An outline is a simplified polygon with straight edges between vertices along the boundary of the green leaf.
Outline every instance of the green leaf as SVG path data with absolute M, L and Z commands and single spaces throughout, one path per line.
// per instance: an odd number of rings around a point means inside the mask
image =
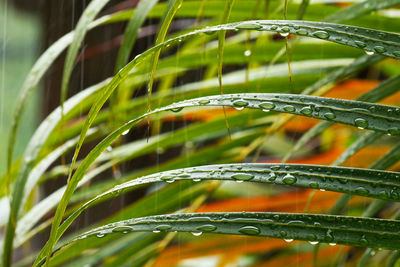
M 225 41 L 226 31 L 219 31 L 218 34 L 218 45 L 217 60 L 217 64 L 218 66 L 217 68 L 218 82 L 221 96 L 223 93 L 222 77 L 223 65 L 223 60 Z M 222 15 L 221 22 L 221 24 L 224 24 L 228 22 L 229 18 L 234 2 L 234 0 L 227 0 L 225 6 L 224 11 Z M 226 126 L 229 134 L 230 136 L 229 124 L 227 118 L 225 107 L 223 107 L 224 114 Z
M 133 217 L 132 216 L 133 213 L 135 217 L 148 216 L 154 214 L 158 214 L 169 213 L 185 207 L 190 204 L 193 198 L 205 193 L 209 190 L 209 185 L 206 183 L 200 183 L 193 185 L 193 183 L 188 181 L 178 182 L 167 187 L 164 187 L 157 191 L 142 198 L 138 201 L 128 206 L 124 209 L 114 214 L 109 218 L 102 222 L 104 224 Z M 102 245 L 108 245 L 111 241 L 116 239 L 116 237 L 106 237 L 102 239 L 93 240 L 88 243 L 79 242 L 63 251 L 64 252 L 59 254 L 50 262 L 53 264 L 60 264 L 65 262 L 74 257 L 81 255 L 82 248 L 90 249 L 98 247 Z M 176 198 L 170 198 L 168 197 L 175 194 Z M 166 198 L 170 199 L 167 201 L 159 201 Z M 153 239 L 158 239 L 161 237 L 153 237 Z
M 337 166 L 343 164 L 343 163 L 357 152 L 366 146 L 371 144 L 383 136 L 383 134 L 379 132 L 370 132 L 365 134 L 360 137 L 350 146 L 341 154 L 339 158 L 337 158 L 333 164 L 333 165 Z
M 225 165 L 210 165 L 174 170 L 161 173 L 157 173 L 120 184 L 80 206 L 71 216 L 66 219 L 60 228 L 61 233 L 85 210 L 99 201 L 125 193 L 140 185 L 162 181 L 170 183 L 177 181 L 184 180 L 202 181 L 203 180 L 224 180 L 242 182 L 247 181 L 252 182 L 267 183 L 317 189 L 322 189 L 326 190 L 384 199 L 388 199 L 399 201 L 400 197 L 397 189 L 400 185 L 399 179 L 400 175 L 394 172 L 380 171 L 340 167 L 332 167 L 312 165 L 282 164 L 227 164 Z
M 392 134 L 400 135 L 400 120 L 397 109 L 393 107 L 354 101 L 336 99 L 320 97 L 284 94 L 236 94 L 234 95 L 223 95 L 206 97 L 183 101 L 145 114 L 127 123 L 112 133 L 91 151 L 76 171 L 70 181 L 61 201 L 56 213 L 57 222 L 53 221 L 53 225 L 58 225 L 61 219 L 68 202 L 72 195 L 76 187 L 86 171 L 94 161 L 113 141 L 140 121 L 145 117 L 155 113 L 167 110 L 178 111 L 185 107 L 202 106 L 231 106 L 238 109 L 249 108 L 261 109 L 265 111 L 275 110 L 274 111 L 301 115 L 343 123 L 356 126 L 361 128 L 374 130 Z M 54 236 L 50 244 L 58 239 L 52 231 Z M 47 245 L 43 250 L 48 250 Z M 387 112 L 391 110 L 394 112 Z M 98 102 L 96 104 L 102 104 Z
M 371 168 L 376 169 L 387 169 L 399 161 L 400 157 L 400 145 L 397 145 L 372 165 Z M 376 199 L 372 203 L 371 202 L 363 212 L 362 217 L 373 217 L 377 213 L 390 202 L 386 200 Z M 358 266 L 364 266 L 369 260 L 372 256 L 373 249 L 369 248 L 364 251 L 362 256 L 357 265 Z
M 286 213 L 252 213 L 202 213 L 159 215 L 121 221 L 99 227 L 84 233 L 73 239 L 71 243 L 81 239 L 96 237 L 100 238 L 106 235 L 113 234 L 123 235 L 123 233 L 157 231 L 176 231 L 180 232 L 230 234 L 259 236 L 277 238 L 289 240 L 303 240 L 315 243 L 332 243 L 390 249 L 396 249 L 400 248 L 399 232 L 400 228 L 400 222 L 393 220 L 363 218 L 343 216 L 305 214 L 299 213 L 294 214 Z
M 206 136 L 211 133 L 217 133 L 222 132 L 225 128 L 222 122 L 223 118 L 217 120 L 203 123 L 204 122 L 193 124 L 187 128 L 161 135 L 156 138 L 150 138 L 146 143 L 146 139 L 124 145 L 113 149 L 112 153 L 104 154 L 101 155 L 96 162 L 110 160 L 110 154 L 113 156 L 111 164 L 108 162 L 92 170 L 84 176 L 87 178 L 79 184 L 85 183 L 114 164 L 132 159 L 153 151 L 159 148 L 167 149 L 172 146 L 188 140 L 194 140 L 200 137 Z M 17 230 L 16 245 L 20 244 L 21 237 L 45 215 L 55 207 L 61 198 L 65 188 L 64 186 L 49 196 L 38 203 L 26 214 L 21 218 Z M 196 157 L 189 156 L 191 164 L 204 164 L 208 163 L 213 159 L 217 159 L 222 152 L 233 145 L 243 144 L 245 140 L 250 140 L 261 133 L 254 133 L 251 130 L 249 138 L 243 132 L 243 136 L 231 144 L 225 144 L 219 149 L 213 146 L 206 150 L 199 150 Z M 233 127 L 239 127 L 246 125 L 250 115 L 246 113 L 239 113 L 232 116 L 233 121 L 232 124 Z M 185 167 L 188 160 L 187 155 L 182 159 L 174 160 L 171 166 L 166 168 L 162 166 L 157 167 L 158 171 L 182 167 Z M 135 177 L 148 174 L 150 172 L 142 172 L 138 174 L 131 175 L 128 177 Z M 264 114 L 253 114 L 250 116 L 254 119 L 261 117 Z M 32 174 L 38 174 L 38 171 L 33 171 Z M 125 178 L 121 177 L 122 182 Z
M 308 8 L 310 0 L 302 0 L 302 1 L 298 10 L 297 15 L 297 19 L 300 20 L 302 19 L 305 13 L 307 8 Z
M 164 42 L 168 30 L 173 18 L 181 5 L 183 0 L 169 0 L 168 3 L 167 9 L 163 18 L 160 29 L 158 33 L 157 38 L 155 44 L 156 46 Z M 161 52 L 158 48 L 154 53 L 152 57 L 150 71 L 150 77 L 147 90 L 148 94 L 148 112 L 151 108 L 150 103 L 152 92 L 153 85 L 154 81 L 154 77 L 156 70 L 159 58 Z
M 83 12 L 83 14 L 81 15 L 74 32 L 73 33 L 73 39 L 68 49 L 64 65 L 63 75 L 61 85 L 61 112 L 63 112 L 64 104 L 65 100 L 67 96 L 69 81 L 78 51 L 88 30 L 90 25 L 97 15 L 101 10 L 110 0 L 92 0 Z
M 9 134 L 7 153 L 7 172 L 10 173 L 10 170 L 13 156 L 16 134 L 25 108 L 35 88 L 36 88 L 44 74 L 49 68 L 55 60 L 73 40 L 74 32 L 70 32 L 63 36 L 48 48 L 39 58 L 35 63 L 25 79 L 16 102 L 15 108 L 14 110 L 12 123 Z M 113 18 L 119 14 L 110 15 L 104 16 L 93 22 L 87 27 L 91 29 L 103 24 L 112 22 Z
M 190 32 L 184 35 L 179 36 L 159 44 L 139 55 L 122 69 L 118 73 L 112 80 L 92 107 L 84 124 L 79 141 L 72 160 L 71 171 L 73 170 L 77 156 L 82 145 L 87 131 L 93 122 L 97 114 L 105 102 L 116 88 L 128 75 L 131 70 L 145 57 L 154 53 L 158 53 L 161 48 L 170 44 L 177 43 L 188 37 L 205 32 L 210 32 L 225 30 L 264 30 L 282 32 L 291 32 L 299 34 L 304 34 L 319 38 L 352 46 L 358 47 L 354 41 L 361 42 L 365 45 L 364 49 L 369 49 L 372 47 L 379 53 L 396 57 L 397 46 L 400 46 L 397 42 L 400 35 L 378 31 L 364 29 L 357 27 L 330 24 L 315 22 L 293 21 L 248 21 L 246 22 L 233 23 Z M 72 177 L 72 172 L 70 172 L 68 187 L 64 195 L 56 212 L 53 223 L 49 241 L 44 250 L 49 252 L 55 243 L 57 229 L 69 200 L 73 193 L 80 179 Z M 385 120 L 374 118 L 375 114 L 367 114 L 357 111 L 361 117 L 353 117 L 351 123 L 363 128 L 388 131 L 394 135 L 398 128 L 392 128 L 397 124 L 389 115 L 389 120 L 383 125 L 377 125 Z M 345 121 L 350 125 L 349 117 L 342 117 L 342 111 L 336 110 L 340 114 L 333 114 L 339 119 L 333 121 L 343 122 Z M 386 115 L 387 111 L 383 108 L 379 108 L 378 113 L 382 111 Z M 354 108 L 361 108 L 365 103 L 359 104 L 362 106 Z M 117 131 L 112 134 L 121 135 Z M 99 153 L 105 150 L 100 149 Z M 303 33 L 298 31 L 303 29 Z M 125 130 L 129 130 L 128 125 Z
M 329 74 L 315 83 L 311 86 L 305 89 L 302 93 L 305 94 L 311 94 L 315 92 L 322 87 L 331 83 L 335 82 L 352 74 L 355 72 L 372 65 L 384 59 L 384 57 L 380 55 L 374 55 L 370 56 L 366 55 L 356 59 L 352 63 Z
M 126 28 L 121 46 L 119 50 L 116 63 L 115 72 L 116 73 L 127 63 L 132 49 L 135 43 L 137 35 L 145 20 L 148 14 L 154 6 L 159 0 L 141 0 L 138 5 L 129 22 Z
M 231 106 L 239 110 L 246 108 L 250 108 L 261 109 L 267 112 L 272 110 L 273 111 L 300 115 L 337 122 L 354 126 L 363 129 L 369 129 L 393 135 L 400 135 L 400 108 L 363 102 L 322 97 L 285 94 L 230 94 L 232 95 L 212 96 L 183 101 L 172 105 L 171 109 L 175 109 L 199 105 L 212 106 Z
M 333 22 L 337 22 L 341 21 L 350 20 L 367 13 L 378 11 L 387 8 L 400 4 L 400 0 L 384 0 L 386 1 L 378 0 L 367 0 L 360 2 L 338 12 L 333 15 L 329 16 L 326 20 Z
M 399 91 L 400 85 L 400 76 L 396 76 L 392 78 L 385 81 L 380 84 L 374 89 L 364 94 L 357 99 L 359 101 L 373 102 L 377 102 Z M 291 154 L 299 149 L 315 136 L 331 126 L 333 123 L 328 121 L 324 121 L 319 123 L 309 130 L 304 134 L 302 136 L 296 143 L 292 149 L 284 157 L 283 161 L 286 161 L 291 155 Z M 361 145 L 364 144 L 364 145 L 368 144 L 368 139 L 363 141 L 361 140 L 359 141 Z M 352 155 L 343 155 L 342 162 L 344 162 L 345 158 Z M 320 85 L 311 87 L 315 88 L 319 88 Z M 337 80 L 338 77 L 333 79 Z M 356 148 L 361 149 L 362 147 Z
M 3 263 L 10 263 L 10 254 L 12 250 L 14 236 L 19 214 L 24 199 L 24 195 L 30 194 L 26 190 L 25 185 L 30 183 L 28 180 L 29 174 L 34 166 L 36 160 L 43 145 L 51 133 L 61 120 L 61 108 L 59 107 L 50 114 L 40 125 L 29 142 L 25 150 L 23 160 L 18 172 L 18 174 L 13 187 L 10 213 L 4 242 Z M 82 101 L 86 99 L 103 87 L 105 83 L 101 83 L 77 94 L 65 103 L 64 111 L 68 112 L 71 110 Z

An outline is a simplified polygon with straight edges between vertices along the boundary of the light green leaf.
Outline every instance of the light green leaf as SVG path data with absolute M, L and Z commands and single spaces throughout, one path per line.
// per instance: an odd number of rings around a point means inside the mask
M 69 80 L 71 75 L 75 60 L 80 46 L 83 41 L 90 24 L 101 10 L 110 0 L 92 0 L 83 12 L 78 22 L 75 30 L 73 33 L 73 39 L 68 49 L 64 65 L 63 75 L 61 85 L 61 112 L 63 112 L 64 104 L 67 97 L 68 88 L 69 84 Z
M 135 43 L 137 35 L 146 18 L 148 14 L 154 6 L 159 0 L 141 0 L 138 5 L 130 20 L 126 28 L 121 46 L 119 50 L 116 63 L 115 72 L 116 73 L 127 63 L 132 49 Z

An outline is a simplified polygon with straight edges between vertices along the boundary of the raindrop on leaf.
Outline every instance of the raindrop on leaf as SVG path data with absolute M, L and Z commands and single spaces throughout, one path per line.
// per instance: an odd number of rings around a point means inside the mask
M 312 112 L 312 108 L 310 107 L 304 107 L 300 110 L 300 114 L 301 113 L 305 115 L 310 115 Z
M 210 100 L 206 99 L 202 100 L 201 101 L 200 99 L 199 104 L 204 105 L 211 103 L 210 102 Z
M 283 181 L 282 179 L 283 183 L 284 183 L 288 185 L 294 184 L 297 180 L 297 178 L 296 178 L 292 175 L 291 174 L 287 174 L 283 177 Z
M 316 31 L 312 34 L 315 36 L 322 39 L 326 39 L 329 38 L 330 34 L 325 31 Z
M 242 174 L 238 174 L 232 175 L 232 178 L 239 181 L 246 181 L 250 180 L 254 178 L 254 175 L 248 174 L 244 174 L 244 173 Z
M 295 110 L 295 108 L 291 105 L 287 105 L 283 107 L 284 110 L 288 112 L 294 112 Z
M 356 126 L 360 129 L 364 129 L 368 127 L 368 123 L 365 119 L 361 118 L 356 118 L 354 122 Z
M 199 236 L 203 233 L 201 232 L 192 232 L 192 235 L 197 236 Z
M 273 109 L 275 108 L 275 104 L 274 104 L 270 102 L 263 102 L 265 103 L 261 103 L 259 106 L 264 112 L 268 112 Z
M 239 229 L 239 232 L 247 235 L 258 235 L 260 232 L 259 228 L 258 228 L 254 226 L 244 226 Z

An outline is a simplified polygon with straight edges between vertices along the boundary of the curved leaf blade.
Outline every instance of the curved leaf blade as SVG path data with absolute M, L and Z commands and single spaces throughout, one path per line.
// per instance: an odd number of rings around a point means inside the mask
M 392 78 L 385 81 L 380 84 L 374 89 L 364 94 L 357 99 L 357 101 L 377 102 L 399 91 L 400 85 L 400 76 L 396 76 Z M 296 143 L 294 147 L 285 155 L 283 161 L 286 161 L 291 155 L 291 154 L 299 149 L 315 136 L 331 126 L 333 123 L 329 121 L 325 121 L 319 123 L 312 128 L 304 134 L 302 136 Z M 363 142 L 364 146 L 368 142 Z M 357 149 L 361 149 L 361 147 Z
M 147 1 L 140 1 L 131 18 L 126 28 L 121 46 L 119 50 L 116 63 L 115 72 L 119 71 L 127 62 L 129 58 L 130 53 L 135 43 L 137 35 L 142 25 L 147 17 L 147 15 L 154 6 L 159 0 L 149 0 Z
M 28 144 L 24 153 L 24 158 L 18 172 L 14 185 L 14 189 L 12 192 L 12 198 L 9 216 L 4 243 L 3 261 L 5 263 L 10 261 L 10 259 L 5 259 L 6 255 L 11 253 L 15 231 L 20 210 L 24 200 L 24 196 L 30 193 L 26 192 L 32 188 L 26 188 L 26 184 L 30 184 L 29 178 L 34 177 L 29 175 L 34 167 L 35 161 L 43 145 L 49 136 L 61 120 L 61 108 L 59 107 L 50 114 L 41 124 L 37 129 Z M 65 102 L 65 111 L 68 112 L 85 99 L 86 99 L 103 87 L 107 81 L 86 89 Z
M 161 26 L 156 39 L 155 46 L 163 43 L 167 34 L 168 30 L 173 18 L 181 5 L 183 0 L 169 0 L 168 3 L 167 9 L 164 15 Z M 147 89 L 148 95 L 148 111 L 152 110 L 151 109 L 151 98 L 154 81 L 154 77 L 158 63 L 159 57 L 162 50 L 158 49 L 153 53 L 152 57 L 150 71 L 150 77 Z
M 293 239 L 313 242 L 334 243 L 346 245 L 392 249 L 400 248 L 399 232 L 400 228 L 400 222 L 394 220 L 325 215 L 280 213 L 264 213 L 260 212 L 242 213 L 222 213 L 197 213 L 162 215 L 145 217 L 121 221 L 96 228 L 85 233 L 73 239 L 71 243 L 81 239 L 89 238 L 94 236 L 101 237 L 108 234 L 119 233 L 158 231 L 201 232 L 207 232 L 221 234 L 251 235 L 284 239 Z
M 83 211 L 97 202 L 111 197 L 115 197 L 127 192 L 140 185 L 158 182 L 167 182 L 171 183 L 175 181 L 186 180 L 192 180 L 197 182 L 205 180 L 217 180 L 242 182 L 244 181 L 293 186 L 307 188 L 320 189 L 383 199 L 388 199 L 396 201 L 400 201 L 400 174 L 393 172 L 351 168 L 343 167 L 333 167 L 313 165 L 285 164 L 269 164 L 253 163 L 251 164 L 237 164 L 209 165 L 175 170 L 158 173 L 138 178 L 116 186 L 82 205 L 69 217 L 68 217 L 60 227 L 59 237 L 66 229 Z
M 185 107 L 202 106 L 230 106 L 242 109 L 245 107 L 266 110 L 272 109 L 279 112 L 289 113 L 301 115 L 343 123 L 351 125 L 363 126 L 365 128 L 392 134 L 400 134 L 396 129 L 400 129 L 400 116 L 396 114 L 398 112 L 388 112 L 388 110 L 394 111 L 393 107 L 354 101 L 311 96 L 283 94 L 236 94 L 232 95 L 225 95 L 211 96 L 188 100 L 176 103 L 166 107 L 161 108 L 145 114 L 127 123 L 102 140 L 102 142 L 91 151 L 73 175 L 58 208 L 56 213 L 57 225 L 61 222 L 62 215 L 77 185 L 89 167 L 100 154 L 119 136 L 147 116 L 163 111 L 168 110 L 178 111 Z M 357 125 L 357 121 L 367 121 L 367 125 Z M 54 232 L 52 241 L 56 241 L 58 233 Z M 308 114 L 304 113 L 306 107 Z M 44 250 L 49 249 L 46 245 Z M 96 104 L 102 104 L 98 102 Z
M 355 126 L 361 129 L 369 129 L 393 135 L 400 135 L 400 108 L 376 104 L 367 103 L 359 101 L 355 101 L 313 96 L 286 94 L 265 94 L 250 93 L 246 94 L 235 94 L 219 96 L 210 96 L 184 101 L 171 105 L 171 109 L 177 109 L 186 107 L 202 105 L 207 106 L 230 106 L 238 109 L 249 108 L 261 109 L 265 111 L 273 111 L 293 114 L 316 118 Z
M 65 61 L 64 68 L 61 85 L 61 109 L 63 113 L 64 102 L 67 96 L 69 81 L 72 71 L 76 56 L 77 56 L 79 48 L 89 28 L 89 26 L 101 10 L 110 0 L 92 0 L 89 4 L 81 16 L 73 33 L 73 39 L 68 49 Z
M 394 6 L 400 4 L 400 0 L 387 0 L 383 1 L 379 0 L 366 0 L 359 3 L 352 5 L 351 6 L 336 13 L 326 18 L 326 20 L 333 22 L 337 22 L 347 20 L 353 19 L 367 13 L 377 11 Z
M 79 141 L 72 160 L 71 169 L 69 179 L 70 183 L 58 208 L 55 215 L 48 244 L 51 248 L 55 243 L 56 229 L 59 225 L 67 204 L 75 189 L 78 182 L 71 177 L 72 171 L 81 146 L 82 146 L 86 133 L 93 122 L 97 114 L 105 102 L 122 81 L 126 78 L 131 70 L 145 57 L 159 52 L 161 48 L 170 44 L 178 43 L 184 39 L 197 34 L 208 32 L 231 30 L 261 30 L 300 34 L 299 30 L 304 30 L 305 35 L 309 35 L 313 37 L 327 40 L 352 46 L 359 47 L 354 41 L 365 43 L 364 49 L 374 49 L 378 52 L 384 55 L 400 58 L 400 52 L 397 56 L 397 52 L 400 46 L 400 42 L 396 43 L 400 39 L 400 35 L 392 33 L 387 33 L 356 27 L 316 22 L 294 21 L 247 21 L 243 22 L 227 24 L 190 32 L 159 44 L 139 55 L 122 69 L 118 73 L 111 81 L 91 109 L 83 127 Z M 362 126 L 364 128 L 372 127 L 367 125 L 363 121 Z M 371 121 L 371 125 L 378 127 L 374 121 Z M 391 129 L 392 132 L 398 129 Z M 393 123 L 390 120 L 389 124 Z M 43 249 L 48 251 L 48 248 Z

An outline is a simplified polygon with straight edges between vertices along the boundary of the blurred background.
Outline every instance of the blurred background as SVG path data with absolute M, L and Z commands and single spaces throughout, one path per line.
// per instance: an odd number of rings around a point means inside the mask
M 42 33 L 40 20 L 38 15 L 25 9 L 18 8 L 14 1 L 2 0 L 0 2 L 0 147 L 2 151 L 0 154 L 0 173 L 4 173 L 6 166 L 6 153 L 4 153 L 8 136 L 8 132 L 11 126 L 11 121 L 16 100 L 25 77 L 35 61 L 40 54 L 40 49 Z M 15 157 L 20 156 L 23 151 L 24 147 L 29 140 L 40 119 L 39 114 L 39 98 L 37 92 L 29 103 L 29 108 L 24 114 L 23 121 L 21 125 L 21 129 L 18 133 Z

